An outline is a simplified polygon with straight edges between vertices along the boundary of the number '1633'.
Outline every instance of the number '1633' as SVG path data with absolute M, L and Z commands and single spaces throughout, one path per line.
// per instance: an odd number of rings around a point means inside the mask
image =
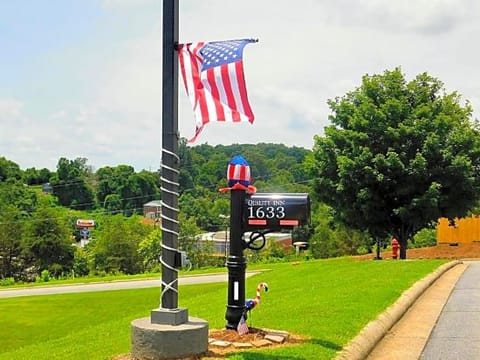
M 248 218 L 267 219 L 281 219 L 285 218 L 286 214 L 285 213 L 285 208 L 282 206 L 273 207 L 275 206 L 269 206 L 265 207 L 261 206 L 259 207 L 248 207 L 248 211 L 249 213 Z

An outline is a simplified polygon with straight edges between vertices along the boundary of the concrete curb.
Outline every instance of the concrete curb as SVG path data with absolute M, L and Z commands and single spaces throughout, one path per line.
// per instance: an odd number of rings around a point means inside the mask
M 388 308 L 374 320 L 367 324 L 356 337 L 349 342 L 336 356 L 335 360 L 359 360 L 366 359 L 369 354 L 377 344 L 391 328 L 405 313 L 410 307 L 423 293 L 423 292 L 448 270 L 463 262 L 455 260 L 441 266 L 436 270 L 417 282 L 410 288 L 404 292 L 396 302 Z

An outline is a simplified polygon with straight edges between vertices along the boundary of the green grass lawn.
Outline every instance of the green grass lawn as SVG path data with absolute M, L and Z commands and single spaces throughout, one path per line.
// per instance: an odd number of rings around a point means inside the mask
M 291 359 L 330 359 L 371 320 L 397 299 L 404 290 L 445 262 L 441 260 L 390 261 L 355 261 L 348 259 L 333 259 L 327 260 L 302 262 L 297 264 L 286 263 L 261 266 L 272 270 L 247 279 L 247 298 L 254 297 L 257 283 L 263 281 L 269 284 L 269 292 L 262 295 L 261 303 L 253 310 L 249 319 L 249 326 L 279 329 L 306 336 L 311 340 L 301 345 L 276 349 L 248 351 L 233 355 L 229 359 Z M 149 316 L 150 310 L 159 307 L 160 288 L 143 289 L 0 299 L 0 360 L 31 359 L 83 359 L 107 359 L 130 351 L 130 323 L 133 319 Z M 208 320 L 210 329 L 225 327 L 224 317 L 227 299 L 227 283 L 180 286 L 179 307 L 188 307 L 189 315 Z

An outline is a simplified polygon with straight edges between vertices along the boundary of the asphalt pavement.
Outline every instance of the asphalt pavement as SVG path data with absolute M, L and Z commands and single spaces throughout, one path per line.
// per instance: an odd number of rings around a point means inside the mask
M 116 290 L 133 289 L 157 287 L 161 288 L 161 280 L 159 279 L 132 280 L 130 281 L 118 281 L 84 284 L 77 284 L 58 286 L 46 286 L 26 288 L 6 289 L 0 290 L 0 298 L 6 298 L 26 296 L 48 295 L 57 294 L 85 292 L 108 291 Z M 213 274 L 186 276 L 178 277 L 178 285 L 184 285 L 218 282 L 224 282 L 228 281 L 228 273 Z M 246 278 L 261 272 L 259 271 L 246 271 Z
M 464 260 L 444 273 L 423 292 L 413 304 L 376 345 L 368 356 L 367 360 L 480 360 L 480 261 Z
M 452 292 L 439 317 L 420 358 L 423 360 L 451 360 L 455 359 L 468 360 L 475 360 L 480 359 L 480 261 L 467 261 L 468 266 L 457 282 Z

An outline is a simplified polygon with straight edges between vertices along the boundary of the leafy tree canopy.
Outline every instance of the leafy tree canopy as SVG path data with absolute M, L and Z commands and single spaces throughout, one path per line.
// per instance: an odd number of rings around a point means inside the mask
M 19 209 L 24 215 L 28 215 L 32 214 L 35 210 L 37 205 L 37 196 L 35 191 L 18 181 L 10 181 L 3 183 L 0 182 L 0 211 L 2 211 L 3 207 L 11 205 Z
M 180 165 L 180 174 L 179 179 L 181 195 L 179 199 L 180 210 L 189 217 L 195 217 L 197 226 L 204 230 L 215 231 L 223 228 L 224 220 L 219 216 L 229 214 L 229 197 L 218 192 L 219 188 L 227 187 L 226 173 L 228 164 L 235 155 L 242 155 L 249 163 L 252 176 L 252 183 L 257 187 L 259 192 L 307 192 L 309 188 L 309 179 L 303 163 L 306 156 L 310 151 L 302 148 L 294 147 L 288 147 L 282 144 L 270 144 L 266 143 L 254 144 L 248 144 L 220 145 L 212 146 L 205 144 L 187 148 L 186 141 L 182 140 L 179 145 Z
M 143 261 L 141 255 L 138 251 L 139 244 L 154 228 L 142 224 L 138 215 L 127 219 L 118 213 L 117 215 L 103 218 L 104 222 L 100 226 L 98 234 L 98 238 L 93 241 L 91 245 L 94 255 L 94 265 L 96 271 L 117 272 L 121 272 L 127 274 L 134 274 L 143 271 Z
M 441 216 L 453 217 L 465 215 L 477 202 L 480 188 L 480 139 L 477 126 L 470 121 L 472 110 L 468 102 L 464 106 L 460 102 L 460 95 L 455 92 L 447 94 L 442 82 L 426 73 L 421 74 L 408 83 L 399 67 L 383 74 L 363 77 L 361 86 L 343 96 L 329 101 L 332 125 L 326 127 L 324 136 L 316 136 L 310 165 L 315 181 L 315 191 L 320 200 L 332 206 L 343 223 L 361 230 L 368 230 L 371 235 L 376 237 L 395 236 L 401 243 L 400 257 L 405 259 L 407 241 L 419 230 L 432 224 Z
M 113 213 L 122 212 L 126 215 L 130 215 L 134 213 L 141 213 L 143 204 L 151 200 L 158 199 L 160 195 L 160 184 L 158 174 L 143 170 L 137 174 L 132 166 L 124 165 L 120 165 L 115 167 L 105 167 L 98 169 L 95 175 L 97 181 L 96 190 L 96 196 L 99 202 L 108 212 Z
M 26 184 L 29 185 L 40 185 L 46 183 L 48 183 L 50 179 L 53 174 L 51 171 L 45 168 L 38 170 L 34 168 L 29 168 L 24 171 L 23 178 Z
M 74 160 L 69 160 L 65 158 L 60 158 L 57 165 L 57 172 L 51 177 L 51 183 L 54 195 L 57 196 L 60 205 L 81 210 L 90 209 L 95 205 L 92 187 L 89 183 L 88 179 L 91 175 L 92 171 L 91 167 L 87 166 L 87 158 L 78 158 Z
M 21 268 L 21 260 L 20 256 L 22 248 L 21 247 L 21 242 L 24 226 L 22 215 L 19 209 L 12 205 L 7 205 L 2 207 L 0 214 L 0 279 L 6 277 L 14 277 L 18 279 Z
M 22 175 L 21 169 L 20 169 L 19 165 L 14 162 L 9 160 L 4 157 L 0 157 L 0 182 L 4 182 L 8 179 L 12 179 L 17 180 L 21 179 Z
M 44 199 L 40 204 L 35 214 L 35 221 L 28 222 L 26 226 L 26 236 L 23 240 L 23 246 L 24 256 L 31 259 L 34 265 L 40 270 L 48 270 L 55 274 L 70 269 L 73 262 L 73 256 L 74 250 L 72 246 L 72 241 L 71 232 L 65 214 L 65 209 L 53 207 L 48 203 L 48 199 Z

